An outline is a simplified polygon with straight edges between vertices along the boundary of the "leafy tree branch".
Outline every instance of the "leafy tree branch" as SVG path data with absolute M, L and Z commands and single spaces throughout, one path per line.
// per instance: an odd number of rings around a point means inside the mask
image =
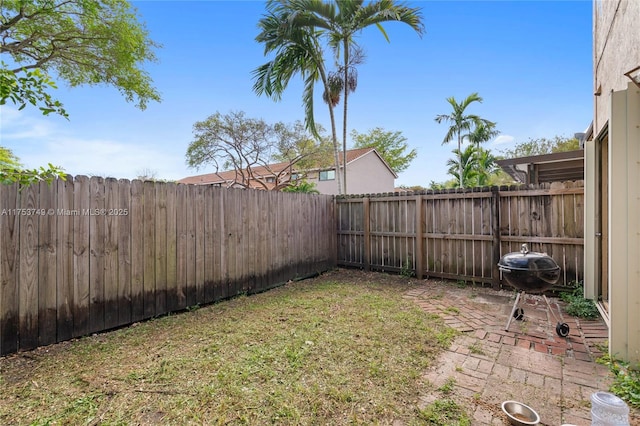
M 149 101 L 160 101 L 160 95 L 152 85 L 151 76 L 141 67 L 144 63 L 157 61 L 153 50 L 159 45 L 149 39 L 147 30 L 137 19 L 135 12 L 126 0 L 1 0 L 0 5 L 0 53 L 9 63 L 2 62 L 0 69 L 2 88 L 0 104 L 4 104 L 9 100 L 23 108 L 28 104 L 38 105 L 45 115 L 52 112 L 67 116 L 60 102 L 52 98 L 48 90 L 55 88 L 52 76 L 67 82 L 71 86 L 104 84 L 116 87 L 129 102 L 135 102 L 140 109 L 145 109 Z

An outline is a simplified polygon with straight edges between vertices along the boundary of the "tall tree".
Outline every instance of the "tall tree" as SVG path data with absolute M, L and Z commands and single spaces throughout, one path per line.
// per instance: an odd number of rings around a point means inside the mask
M 298 125 L 289 125 L 281 123 L 271 125 L 260 119 L 247 118 L 243 112 L 231 112 L 227 114 L 217 112 L 205 120 L 193 124 L 194 140 L 189 144 L 186 155 L 187 165 L 197 168 L 207 165 L 213 165 L 216 171 L 235 171 L 234 183 L 245 188 L 260 186 L 264 189 L 272 189 L 279 190 L 287 186 L 298 163 L 316 152 L 317 147 L 298 143 L 301 140 L 309 140 L 310 136 Z M 287 144 L 296 145 L 297 149 L 291 148 L 285 165 L 276 169 L 272 168 L 274 154 L 286 149 Z M 265 177 L 274 177 L 274 183 L 270 186 Z M 302 151 L 299 147 L 306 147 Z
M 416 149 L 412 149 L 407 153 L 408 147 L 407 140 L 400 131 L 387 131 L 380 127 L 376 127 L 367 133 L 361 134 L 354 130 L 351 133 L 351 137 L 354 143 L 354 148 L 364 148 L 371 147 L 375 148 L 382 157 L 393 170 L 398 174 L 406 170 L 417 155 Z
M 480 120 L 474 127 L 466 136 L 469 142 L 476 145 L 476 148 L 480 148 L 481 144 L 489 141 L 501 133 L 496 129 L 496 123 L 486 120 Z
M 578 139 L 574 138 L 569 138 L 556 135 L 552 138 L 530 138 L 524 142 L 517 143 L 513 149 L 503 150 L 502 153 L 505 158 L 514 158 L 548 154 L 576 150 L 580 149 L 580 144 Z
M 483 99 L 476 93 L 472 93 L 459 103 L 452 97 L 447 98 L 447 102 L 451 105 L 453 111 L 449 114 L 440 114 L 435 117 L 435 120 L 438 124 L 444 122 L 449 124 L 450 126 L 444 138 L 442 143 L 446 144 L 455 139 L 457 140 L 457 150 L 455 151 L 459 156 L 457 162 L 459 168 L 458 172 L 458 176 L 460 180 L 460 186 L 464 187 L 463 175 L 462 146 L 464 136 L 480 125 L 488 126 L 490 122 L 481 118 L 477 115 L 467 113 L 466 110 L 470 104 L 476 102 L 481 103 Z
M 481 147 L 475 147 L 476 169 L 476 186 L 486 186 L 491 184 L 492 178 L 500 169 L 496 163 L 497 159 L 490 151 Z
M 293 11 L 290 3 L 271 0 L 267 2 L 267 14 L 257 23 L 261 31 L 255 40 L 264 45 L 264 55 L 274 54 L 275 58 L 253 70 L 254 83 L 253 90 L 259 95 L 264 94 L 279 101 L 291 78 L 298 74 L 304 79 L 303 102 L 305 113 L 305 123 L 309 131 L 320 141 L 320 136 L 315 122 L 314 111 L 314 86 L 319 79 L 324 87 L 323 98 L 329 109 L 335 168 L 339 171 L 339 149 L 334 109 L 340 98 L 339 88 L 335 79 L 326 69 L 324 59 L 324 53 L 319 40 L 319 32 L 312 28 L 288 25 L 285 24 L 290 22 Z M 342 188 L 339 172 L 337 178 L 338 193 L 342 194 Z
M 317 129 L 319 133 L 317 137 L 308 133 L 303 123 L 297 120 L 293 125 L 278 123 L 273 126 L 275 131 L 278 136 L 275 146 L 275 151 L 271 156 L 274 161 L 290 163 L 296 159 L 296 168 L 299 170 L 305 170 L 330 167 L 332 162 L 331 157 L 333 150 L 332 142 L 327 137 L 323 136 L 323 128 L 318 125 Z
M 347 189 L 346 151 L 347 141 L 348 98 L 349 92 L 355 90 L 357 79 L 354 68 L 358 61 L 350 57 L 356 51 L 360 51 L 354 38 L 364 29 L 371 26 L 376 26 L 388 42 L 388 36 L 381 23 L 393 21 L 405 23 L 415 30 L 420 36 L 423 32 L 423 27 L 421 13 L 419 8 L 414 8 L 389 0 L 373 0 L 365 4 L 363 0 L 346 0 L 328 3 L 321 0 L 280 0 L 293 10 L 291 18 L 286 24 L 299 27 L 312 28 L 320 31 L 322 35 L 327 37 L 329 46 L 333 49 L 337 60 L 342 59 L 341 64 L 338 71 L 342 74 L 343 118 L 343 182 L 345 193 Z
M 59 101 L 52 98 L 48 91 L 56 86 L 48 73 L 54 71 L 56 76 L 71 86 L 106 84 L 116 87 L 128 101 L 136 101 L 139 108 L 144 109 L 150 100 L 159 101 L 160 96 L 152 84 L 149 74 L 142 68 L 142 63 L 156 60 L 153 49 L 159 46 L 149 39 L 147 30 L 138 20 L 135 12 L 127 0 L 1 0 L 0 5 L 0 55 L 10 58 L 9 65 L 2 60 L 0 64 L 0 105 L 10 100 L 22 108 L 28 104 L 38 105 L 44 114 L 55 112 L 66 116 L 66 112 Z
M 456 149 L 452 150 L 456 157 L 453 159 L 449 159 L 447 163 L 448 167 L 448 174 L 454 177 L 457 181 L 457 187 L 470 187 L 475 186 L 477 179 L 477 152 L 474 145 L 469 145 L 462 152 Z

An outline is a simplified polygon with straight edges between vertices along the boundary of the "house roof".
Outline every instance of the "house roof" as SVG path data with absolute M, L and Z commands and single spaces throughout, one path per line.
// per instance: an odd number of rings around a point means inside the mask
M 186 177 L 177 181 L 178 183 L 191 184 L 205 184 L 228 183 L 236 181 L 238 175 L 236 170 L 230 170 Z M 269 164 L 268 166 L 258 166 L 252 167 L 253 174 L 260 177 L 273 176 L 280 173 L 288 168 L 290 164 L 289 162 Z M 370 147 L 368 148 L 353 149 L 346 151 L 347 157 L 347 165 L 363 157 L 373 151 L 391 172 L 396 177 L 398 176 L 374 148 Z M 250 182 L 249 186 L 253 188 L 263 188 L 261 185 Z M 342 167 L 343 161 L 343 156 L 341 151 L 339 157 L 339 163 Z M 293 172 L 297 171 L 294 167 Z
M 229 171 L 217 172 L 187 177 L 177 181 L 178 183 L 193 184 L 208 184 L 226 182 L 231 182 L 235 181 L 238 175 L 237 170 L 231 170 Z M 255 176 L 272 176 L 281 172 L 288 168 L 290 163 L 286 162 L 276 163 L 268 165 L 268 167 L 262 166 L 256 166 L 252 167 L 252 171 Z
M 577 180 L 584 180 L 584 150 L 570 151 L 526 157 L 522 157 L 496 161 L 499 166 L 515 180 L 524 183 L 538 183 Z

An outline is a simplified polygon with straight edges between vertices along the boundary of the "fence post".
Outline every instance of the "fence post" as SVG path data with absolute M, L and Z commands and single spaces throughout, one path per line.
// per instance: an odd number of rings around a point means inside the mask
M 416 234 L 415 255 L 415 273 L 417 279 L 423 279 L 423 239 L 422 216 L 422 196 L 418 195 L 416 198 L 416 221 L 415 230 Z
M 500 247 L 501 243 L 500 238 L 500 206 L 499 187 L 494 186 L 491 188 L 492 196 L 492 204 L 491 208 L 492 214 L 492 230 L 491 230 L 493 239 L 492 244 L 492 288 L 497 289 L 500 287 L 500 279 L 498 266 L 497 266 L 500 259 Z
M 370 268 L 370 206 L 370 200 L 368 196 L 363 199 L 363 229 L 364 233 L 363 238 L 363 247 L 364 251 L 363 255 L 364 269 L 369 272 Z

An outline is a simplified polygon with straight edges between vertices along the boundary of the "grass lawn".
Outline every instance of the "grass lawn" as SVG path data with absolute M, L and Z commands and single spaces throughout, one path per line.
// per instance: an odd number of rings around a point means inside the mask
M 313 279 L 297 282 L 259 295 L 238 298 L 187 312 L 156 319 L 114 331 L 11 356 L 0 358 L 0 424 L 90 424 L 113 425 L 146 424 L 302 424 L 306 425 L 387 424 L 399 419 L 406 425 L 431 423 L 428 414 L 415 408 L 418 398 L 428 385 L 422 377 L 423 372 L 450 343 L 456 333 L 438 318 L 424 312 L 401 295 L 412 286 L 405 277 L 337 270 Z

